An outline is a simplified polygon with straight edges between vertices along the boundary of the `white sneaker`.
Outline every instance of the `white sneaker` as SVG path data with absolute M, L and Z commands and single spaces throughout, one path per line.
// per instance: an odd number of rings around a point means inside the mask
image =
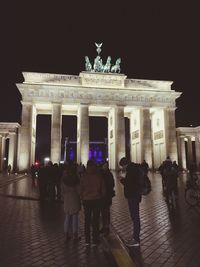
M 134 239 L 130 240 L 129 239 L 126 243 L 125 241 L 126 246 L 131 247 L 136 247 L 140 246 L 140 243 Z

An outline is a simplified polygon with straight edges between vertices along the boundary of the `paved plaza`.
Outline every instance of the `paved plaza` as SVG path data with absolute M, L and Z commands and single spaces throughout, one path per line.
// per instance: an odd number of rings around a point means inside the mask
M 1 211 L 0 228 L 0 266 L 5 267 L 14 267 L 45 266 L 49 267 L 58 266 L 71 266 L 75 267 L 84 266 L 101 266 L 106 267 L 115 265 L 107 250 L 105 250 L 104 242 L 97 248 L 85 248 L 84 244 L 83 227 L 83 213 L 80 214 L 80 233 L 83 239 L 79 242 L 70 241 L 67 245 L 64 244 L 63 223 L 64 219 L 63 204 L 59 202 L 54 203 L 50 202 L 40 203 L 37 184 L 33 184 L 31 178 L 26 175 L 13 175 L 9 176 L 0 174 L 0 207 Z M 184 192 L 185 188 L 186 174 L 181 174 L 179 178 L 179 198 L 177 207 L 173 209 L 168 208 L 162 194 L 161 179 L 159 173 L 150 173 L 150 177 L 153 189 L 149 195 L 143 198 L 141 206 L 141 247 L 128 250 L 134 262 L 134 266 L 149 266 L 156 267 L 160 266 L 171 267 L 200 267 L 200 208 L 192 208 L 187 205 L 184 199 Z M 116 195 L 113 199 L 112 212 L 112 224 L 114 233 L 123 241 L 125 238 L 129 238 L 132 233 L 132 226 L 122 186 L 116 177 Z

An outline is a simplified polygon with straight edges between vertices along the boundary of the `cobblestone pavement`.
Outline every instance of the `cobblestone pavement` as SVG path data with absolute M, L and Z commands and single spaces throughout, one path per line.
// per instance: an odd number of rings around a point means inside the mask
M 30 177 L 26 177 L 18 182 L 7 184 L 7 180 L 5 180 L 6 187 L 2 187 L 0 194 L 0 209 L 1 213 L 0 226 L 0 267 L 11 267 L 48 266 L 46 267 L 61 266 L 73 267 L 80 266 L 87 266 L 91 267 L 95 266 L 100 267 L 108 267 L 112 265 L 108 256 L 103 250 L 101 245 L 97 248 L 85 248 L 83 239 L 79 242 L 70 241 L 67 245 L 64 244 L 63 223 L 64 219 L 63 206 L 61 203 L 46 203 L 41 205 L 39 201 L 33 201 L 38 199 L 38 189 L 33 185 Z M 80 220 L 80 232 L 83 237 L 83 217 L 81 213 Z M 1 178 L 1 184 L 4 183 Z
M 38 191 L 37 184 L 33 184 L 30 177 L 13 176 L 14 184 L 11 177 L 0 175 L 0 208 L 1 212 L 0 227 L 0 266 L 4 267 L 43 266 L 71 266 L 75 267 L 84 266 L 112 266 L 107 255 L 103 249 L 103 245 L 97 248 L 92 248 L 88 249 L 84 247 L 84 239 L 76 243 L 70 241 L 67 247 L 64 243 L 63 228 L 63 222 L 64 218 L 63 207 L 62 203 L 45 203 L 42 206 L 38 200 Z M 141 205 L 141 248 L 130 249 L 129 251 L 135 262 L 138 267 L 146 266 L 159 267 L 157 266 L 196 267 L 200 267 L 200 210 L 189 207 L 185 202 L 184 198 L 185 180 L 185 175 L 181 175 L 179 179 L 179 196 L 178 205 L 174 210 L 169 210 L 162 195 L 161 182 L 160 174 L 150 174 L 153 190 L 149 195 L 143 198 Z M 126 201 L 123 194 L 123 188 L 116 177 L 116 195 L 113 199 L 112 212 L 112 224 L 114 229 L 122 240 L 132 235 L 132 224 L 130 219 Z M 83 216 L 81 211 L 80 222 L 80 232 L 83 236 Z M 19 177 L 19 182 L 15 181 Z
M 184 198 L 185 183 L 186 179 L 186 174 L 180 175 L 179 180 L 179 198 L 177 207 L 173 209 L 168 208 L 162 194 L 161 179 L 160 174 L 149 174 L 152 184 L 152 192 L 147 196 L 143 197 L 141 205 L 141 249 L 131 248 L 130 253 L 135 260 L 137 266 L 145 266 L 159 267 L 157 266 L 172 267 L 174 266 L 179 267 L 200 267 L 200 209 L 196 208 L 192 208 L 187 205 Z M 132 225 L 129 215 L 126 201 L 124 201 L 123 190 L 122 186 L 118 183 L 116 183 L 117 196 L 113 199 L 112 214 L 112 224 L 121 238 L 124 239 L 131 236 L 132 232 Z

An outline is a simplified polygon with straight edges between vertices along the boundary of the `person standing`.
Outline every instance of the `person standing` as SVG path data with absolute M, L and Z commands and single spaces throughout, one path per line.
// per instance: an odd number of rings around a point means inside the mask
M 141 168 L 143 169 L 145 175 L 148 175 L 149 167 L 148 163 L 144 160 L 143 161 L 141 164 Z
M 10 164 L 9 164 L 7 168 L 7 174 L 10 175 L 11 174 L 11 170 L 12 168 Z
M 140 246 L 140 230 L 141 226 L 140 221 L 140 211 L 139 211 L 141 199 L 142 199 L 141 194 L 140 179 L 142 174 L 142 170 L 139 164 L 134 164 L 136 163 L 131 162 L 125 157 L 124 157 L 120 160 L 119 165 L 123 168 L 121 169 L 126 171 L 126 173 L 125 178 L 121 178 L 120 181 L 124 186 L 124 194 L 127 199 L 130 214 L 133 224 L 133 237 L 125 242 L 127 246 L 132 247 Z
M 177 170 L 173 167 L 173 163 L 172 162 L 168 162 L 168 164 L 166 164 L 163 173 L 165 178 L 166 188 L 166 201 L 169 206 L 169 204 L 174 205 L 172 195 L 174 194 L 176 201 L 178 197 L 178 193 L 177 182 L 178 174 Z
M 78 177 L 76 168 L 75 164 L 72 163 L 68 165 L 70 166 L 66 166 L 63 172 L 62 181 L 62 191 L 64 202 L 65 221 L 64 222 L 64 230 L 66 238 L 65 241 L 66 243 L 71 237 L 71 231 L 72 229 L 73 240 L 79 240 L 80 238 L 78 234 L 78 230 L 79 218 L 78 219 L 80 209 L 81 209 L 80 195 L 79 184 L 79 177 Z
M 92 237 L 93 245 L 98 245 L 99 241 L 99 226 L 100 212 L 102 197 L 104 196 L 105 192 L 105 188 L 104 181 L 102 176 L 98 170 L 96 165 L 94 161 L 90 160 L 88 160 L 87 164 L 86 171 L 81 178 L 80 183 L 80 194 L 84 209 L 85 224 L 84 229 L 85 227 L 85 238 L 86 246 L 89 246 L 91 241 L 91 225 L 92 227 Z
M 112 204 L 112 197 L 116 196 L 115 195 L 114 187 L 115 185 L 113 175 L 109 169 L 109 167 L 108 162 L 106 162 L 102 165 L 102 169 L 101 171 L 104 181 L 106 191 L 105 195 L 102 200 L 101 212 L 102 220 L 102 228 L 100 231 L 101 234 L 102 232 L 105 236 L 109 234 L 110 230 L 110 208 Z

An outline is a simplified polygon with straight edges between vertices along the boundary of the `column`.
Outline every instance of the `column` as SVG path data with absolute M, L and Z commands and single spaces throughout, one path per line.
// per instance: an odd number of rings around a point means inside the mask
M 10 163 L 11 167 L 11 171 L 13 171 L 13 167 L 15 170 L 14 162 L 15 164 L 16 150 L 16 133 L 9 133 L 9 144 L 8 159 L 8 166 Z
M 187 169 L 186 158 L 185 143 L 184 137 L 182 137 L 181 139 L 180 137 L 181 147 L 181 151 L 180 155 L 181 157 L 181 161 L 182 169 Z
M 57 103 L 53 103 L 52 106 L 51 126 L 51 151 L 50 160 L 54 163 L 58 163 L 60 162 L 61 150 L 61 111 L 61 105 Z
M 32 127 L 31 129 L 32 121 L 32 103 L 27 103 L 23 102 L 22 105 L 22 115 L 21 119 L 22 123 L 19 133 L 19 137 L 18 152 L 19 150 L 18 157 L 18 167 L 20 171 L 24 170 L 28 170 L 30 168 L 31 160 L 31 145 Z
M 4 165 L 5 150 L 5 138 L 2 134 L 0 137 L 0 171 L 3 171 Z
M 130 153 L 131 161 L 137 163 L 141 163 L 141 126 L 140 117 L 141 119 L 140 110 L 141 109 L 135 108 L 137 109 L 133 108 L 130 114 Z
M 195 143 L 196 157 L 196 163 L 199 170 L 200 164 L 200 141 L 198 136 L 196 136 L 195 139 Z
M 31 139 L 31 156 L 30 161 L 31 159 L 31 165 L 35 163 L 35 157 L 36 141 L 36 128 L 37 112 L 36 108 L 33 104 L 32 109 L 32 122 L 31 126 L 32 130 Z
M 122 157 L 125 157 L 125 128 L 124 111 L 124 107 L 122 106 L 117 106 L 116 109 L 116 113 L 115 111 L 116 117 L 116 127 L 115 131 L 116 133 L 115 137 L 116 149 L 116 160 L 117 158 L 116 167 L 117 167 L 119 162 Z
M 77 118 L 77 163 L 81 163 L 80 162 L 86 166 L 87 162 L 89 158 L 89 122 L 88 109 L 88 105 L 84 104 L 82 104 L 78 107 Z
M 177 146 L 176 133 L 175 116 L 175 108 L 173 108 L 165 110 L 165 130 L 166 142 L 166 146 L 167 156 L 171 156 L 170 157 L 172 161 L 176 161 L 178 160 L 177 153 Z
M 147 109 L 143 108 L 145 109 L 141 109 L 141 120 L 140 118 L 141 124 L 141 146 L 142 156 L 142 160 L 144 160 L 148 163 L 150 168 L 152 168 L 152 142 L 151 137 L 152 139 L 151 128 L 151 124 L 150 113 L 149 109 Z
M 116 168 L 116 161 L 117 163 L 116 156 L 116 152 L 115 135 L 115 123 L 116 125 L 115 116 L 115 108 L 111 108 L 108 114 L 108 155 L 109 167 L 111 170 L 115 170 Z
M 192 141 L 191 136 L 188 136 L 187 139 L 188 139 L 187 143 L 188 157 L 188 168 L 192 162 L 193 164 L 193 160 L 192 145 Z

